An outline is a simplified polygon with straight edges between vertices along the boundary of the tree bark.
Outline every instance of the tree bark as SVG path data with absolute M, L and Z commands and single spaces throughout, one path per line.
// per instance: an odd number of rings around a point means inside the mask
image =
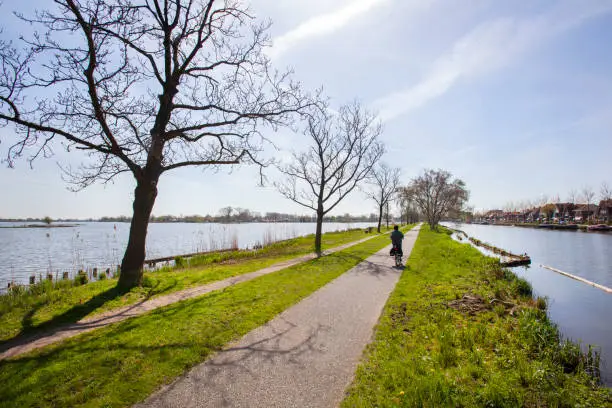
M 379 205 L 379 214 L 378 221 L 377 232 L 380 233 L 381 233 L 381 227 L 383 212 L 383 205 Z
M 142 283 L 143 271 L 143 266 L 145 258 L 145 245 L 149 220 L 155 201 L 157 194 L 157 180 L 145 180 L 137 182 L 133 205 L 133 215 L 131 223 L 128 244 L 122 262 L 118 286 L 123 289 L 129 289 L 133 287 L 138 286 Z
M 315 238 L 315 250 L 316 254 L 320 257 L 322 254 L 322 231 L 323 215 L 324 215 L 322 210 L 318 210 L 317 213 L 316 229 Z

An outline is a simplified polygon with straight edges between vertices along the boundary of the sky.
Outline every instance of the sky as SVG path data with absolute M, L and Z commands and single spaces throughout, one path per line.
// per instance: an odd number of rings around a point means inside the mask
M 508 203 L 557 196 L 564 200 L 571 189 L 593 188 L 597 192 L 602 182 L 612 183 L 612 0 L 508 1 L 486 0 L 253 0 L 250 9 L 261 20 L 271 19 L 272 48 L 266 50 L 276 68 L 290 67 L 306 89 L 322 87 L 334 107 L 356 100 L 379 114 L 385 128 L 381 138 L 387 149 L 383 161 L 401 169 L 403 185 L 426 168 L 445 169 L 465 181 L 471 194 L 470 205 L 478 209 L 502 208 Z M 77 193 L 69 191 L 58 164 L 79 165 L 80 155 L 57 148 L 54 157 L 35 161 L 32 168 L 26 160 L 19 161 L 13 169 L 0 165 L 0 217 L 23 217 L 82 218 L 131 214 L 134 182 L 127 175 L 108 185 L 95 185 Z M 283 198 L 270 184 L 258 187 L 259 175 L 257 168 L 245 166 L 213 172 L 208 169 L 183 169 L 162 175 L 154 215 L 217 214 L 222 206 L 240 207 L 262 212 L 272 211 L 308 214 L 308 210 Z M 355 191 L 333 213 L 374 213 L 375 203 L 366 199 L 363 192 Z M 5 11 L 20 10 L 21 2 L 6 0 L 3 5 L 3 38 L 9 39 L 21 29 Z M 289 129 L 267 135 L 283 148 L 303 148 Z M 6 156 L 8 128 L 0 129 L 0 155 Z M 28 10 L 45 1 L 27 2 Z M 270 181 L 278 175 L 269 170 Z

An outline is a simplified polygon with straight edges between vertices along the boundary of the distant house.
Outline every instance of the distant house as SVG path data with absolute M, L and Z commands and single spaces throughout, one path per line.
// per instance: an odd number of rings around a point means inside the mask
M 540 217 L 540 208 L 534 208 L 530 210 L 529 209 L 527 215 L 526 222 L 532 223 L 538 221 Z
M 504 211 L 500 210 L 491 210 L 486 213 L 484 217 L 488 222 L 492 223 L 496 223 L 503 220 Z
M 608 223 L 612 221 L 612 199 L 607 199 L 609 200 L 604 200 L 600 201 L 599 205 L 598 220 L 601 222 Z
M 574 210 L 574 218 L 575 222 L 586 222 L 594 218 L 597 214 L 598 210 L 598 206 L 594 204 L 579 204 Z
M 553 220 L 557 222 L 563 221 L 566 222 L 570 222 L 574 220 L 574 210 L 576 209 L 576 205 L 572 203 L 555 203 L 555 210 L 553 216 Z

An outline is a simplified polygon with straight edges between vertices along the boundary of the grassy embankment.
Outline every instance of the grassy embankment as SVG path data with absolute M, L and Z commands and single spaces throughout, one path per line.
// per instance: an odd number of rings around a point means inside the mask
M 445 233 L 433 233 L 424 226 L 398 285 L 388 301 L 376 330 L 374 342 L 369 346 L 342 406 L 347 407 L 542 407 L 597 407 L 612 406 L 610 390 L 599 386 L 597 380 L 586 373 L 598 373 L 598 357 L 582 355 L 577 344 L 561 341 L 557 328 L 547 319 L 544 299 L 533 300 L 530 285 L 469 245 L 455 242 Z
M 117 279 L 107 279 L 76 286 L 73 281 L 44 281 L 31 287 L 27 292 L 16 290 L 0 297 L 0 344 L 19 335 L 49 328 L 65 323 L 70 323 L 115 308 L 136 303 L 138 301 L 258 270 L 276 263 L 309 253 L 313 250 L 314 234 L 272 244 L 256 251 L 240 251 L 213 253 L 192 258 L 182 267 L 165 267 L 157 271 L 144 273 L 144 287 L 136 288 L 127 293 L 122 293 L 115 289 Z M 327 249 L 368 237 L 362 230 L 325 233 L 322 238 L 323 249 Z
M 82 335 L 11 360 L 0 361 L 0 407 L 73 407 L 84 406 L 125 407 L 143 399 L 161 385 L 169 382 L 194 365 L 203 361 L 214 351 L 270 320 L 276 315 L 337 277 L 389 243 L 388 235 L 384 235 L 330 255 L 316 259 L 215 292 L 158 309 L 150 313 Z

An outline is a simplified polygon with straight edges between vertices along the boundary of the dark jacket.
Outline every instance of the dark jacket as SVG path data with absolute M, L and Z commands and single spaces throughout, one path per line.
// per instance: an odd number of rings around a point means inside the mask
M 394 230 L 391 234 L 391 238 L 392 244 L 396 247 L 401 248 L 404 235 L 401 231 L 397 230 Z

